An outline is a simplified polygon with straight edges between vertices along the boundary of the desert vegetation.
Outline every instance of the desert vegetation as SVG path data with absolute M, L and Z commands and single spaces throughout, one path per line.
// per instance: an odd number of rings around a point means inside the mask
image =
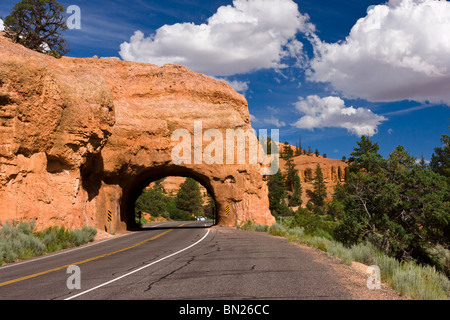
M 413 260 L 401 261 L 385 254 L 369 242 L 361 243 L 350 246 L 346 246 L 340 242 L 325 236 L 313 235 L 302 227 L 293 227 L 288 220 L 284 223 L 280 224 L 278 223 L 271 226 L 263 225 L 255 225 L 249 222 L 239 227 L 242 229 L 262 232 L 266 232 L 272 235 L 284 237 L 292 242 L 313 247 L 326 252 L 330 255 L 338 258 L 345 264 L 350 265 L 353 261 L 363 263 L 367 265 L 377 265 L 380 269 L 382 282 L 386 284 L 400 293 L 412 299 L 421 300 L 448 300 L 450 296 L 450 281 L 444 273 L 440 272 L 433 266 L 421 264 Z
M 67 29 L 65 18 L 65 7 L 55 0 L 22 0 L 15 5 L 10 15 L 6 16 L 4 23 L 5 25 L 5 35 L 14 42 L 22 45 L 32 50 L 50 55 L 57 58 L 61 57 L 70 51 L 65 39 L 62 36 L 62 32 Z
M 326 200 L 322 189 L 323 179 L 319 166 L 315 173 L 314 190 L 311 201 L 294 211 L 288 204 L 293 196 L 288 193 L 296 167 L 290 167 L 287 159 L 287 173 L 283 175 L 279 173 L 269 179 L 269 196 L 272 214 L 278 218 L 283 217 L 282 222 L 271 227 L 246 224 L 243 228 L 269 232 L 276 235 L 284 236 L 290 240 L 313 246 L 341 259 L 345 263 L 349 264 L 353 261 L 380 266 L 384 281 L 399 291 L 415 299 L 447 299 L 450 295 L 449 277 L 450 273 L 450 192 L 449 183 L 450 136 L 442 135 L 442 146 L 436 148 L 429 166 L 423 159 L 419 160 L 415 158 L 402 146 L 396 147 L 385 159 L 378 153 L 379 145 L 366 136 L 361 137 L 348 160 L 349 172 L 346 182 L 336 186 L 332 199 Z
M 94 227 L 85 226 L 80 229 L 70 230 L 64 227 L 52 226 L 40 231 L 36 231 L 34 220 L 28 222 L 24 221 L 18 222 L 15 221 L 2 223 L 0 230 L 0 265 L 41 255 L 72 247 L 83 245 L 94 240 L 97 231 Z

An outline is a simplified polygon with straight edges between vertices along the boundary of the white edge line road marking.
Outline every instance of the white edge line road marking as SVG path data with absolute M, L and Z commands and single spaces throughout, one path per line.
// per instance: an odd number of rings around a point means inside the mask
M 63 300 L 71 300 L 75 298 L 95 290 L 99 288 L 107 285 L 126 277 L 130 275 L 140 271 L 155 264 L 171 257 L 189 249 L 196 245 L 205 239 L 208 235 L 210 231 L 209 228 L 206 233 L 201 239 L 185 248 L 157 260 L 144 266 L 130 272 L 114 279 L 87 290 L 72 296 L 65 299 Z

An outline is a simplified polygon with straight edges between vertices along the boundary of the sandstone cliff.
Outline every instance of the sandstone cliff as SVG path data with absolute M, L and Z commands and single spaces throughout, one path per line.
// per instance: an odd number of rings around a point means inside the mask
M 324 180 L 327 187 L 328 195 L 328 200 L 331 200 L 336 184 L 345 182 L 347 178 L 348 165 L 341 160 L 335 159 L 325 158 L 321 156 L 317 156 L 314 154 L 306 155 L 294 156 L 293 161 L 295 165 L 302 184 L 302 192 L 303 190 L 302 199 L 303 201 L 302 206 L 304 207 L 311 198 L 311 193 L 313 190 L 313 182 L 315 175 L 315 171 L 317 167 L 317 164 L 319 164 L 323 173 Z M 285 163 L 287 162 L 280 158 L 280 168 L 283 174 L 286 174 L 286 170 Z M 285 145 L 282 143 L 278 144 L 280 154 L 284 151 Z M 295 152 L 296 147 L 289 145 L 293 152 Z
M 185 182 L 186 178 L 185 177 L 169 176 L 168 175 L 161 183 L 164 189 L 168 196 L 169 195 L 176 196 L 181 187 L 181 185 Z M 199 185 L 200 192 L 203 198 L 203 202 L 204 206 L 207 203 L 208 199 L 208 191 L 205 187 L 200 184 Z M 152 187 L 156 184 L 155 183 L 151 183 L 148 187 Z
M 347 164 L 341 160 L 313 156 L 302 155 L 300 156 L 296 156 L 292 159 L 295 165 L 302 184 L 302 199 L 303 201 L 302 206 L 304 207 L 311 198 L 311 193 L 313 190 L 313 183 L 317 164 L 319 164 L 323 173 L 325 183 L 327 187 L 328 195 L 328 200 L 331 200 L 335 186 L 339 183 L 345 183 L 347 176 Z M 181 185 L 186 179 L 182 177 L 168 177 L 161 183 L 167 193 L 176 195 Z M 283 174 L 286 174 L 285 161 L 286 160 L 280 159 L 280 168 Z M 201 192 L 204 197 L 204 203 L 207 203 L 207 191 L 204 187 L 200 185 Z
M 337 183 L 343 183 L 346 181 L 347 173 L 347 164 L 341 160 L 318 157 L 314 155 L 309 156 L 307 155 L 302 155 L 300 156 L 296 156 L 292 159 L 295 165 L 302 184 L 302 192 L 303 190 L 302 198 L 303 202 L 302 206 L 305 206 L 310 199 L 311 201 L 311 193 L 313 190 L 313 182 L 317 165 L 319 164 L 323 173 L 325 183 L 327 187 L 328 195 L 328 199 L 331 199 L 335 187 Z M 280 168 L 285 175 L 286 172 L 285 163 L 284 159 L 280 159 Z
M 247 102 L 243 96 L 235 92 L 226 82 L 218 81 L 176 65 L 157 66 L 149 64 L 125 62 L 118 59 L 70 58 L 55 59 L 26 49 L 0 37 L 0 221 L 36 218 L 39 227 L 56 224 L 74 228 L 85 224 L 104 229 L 108 227 L 107 212 L 113 213 L 113 230 L 124 230 L 134 221 L 134 201 L 146 185 L 165 176 L 191 176 L 207 187 L 216 199 L 220 225 L 234 225 L 250 220 L 258 223 L 271 224 L 275 221 L 268 210 L 267 187 L 260 173 L 261 165 L 174 165 L 170 153 L 177 142 L 170 140 L 174 129 L 184 128 L 193 133 L 194 120 L 202 121 L 203 130 L 214 128 L 223 132 L 227 129 L 251 129 Z

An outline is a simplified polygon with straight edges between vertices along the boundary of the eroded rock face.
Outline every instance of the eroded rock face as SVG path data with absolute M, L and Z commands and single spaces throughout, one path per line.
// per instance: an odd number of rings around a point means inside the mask
M 262 224 L 272 224 L 274 220 L 268 208 L 267 188 L 258 164 L 236 165 L 174 164 L 171 157 L 172 148 L 179 143 L 171 139 L 174 130 L 182 128 L 194 134 L 194 121 L 201 121 L 203 130 L 218 129 L 225 134 L 226 129 L 251 129 L 246 99 L 227 84 L 193 72 L 181 66 L 169 65 L 161 67 L 112 59 L 80 59 L 70 58 L 54 59 L 13 44 L 0 36 L 0 217 L 1 221 L 36 218 L 39 227 L 58 224 L 77 229 L 85 224 L 104 229 L 108 227 L 107 215 L 108 209 L 113 213 L 112 230 L 125 230 L 134 220 L 134 201 L 147 184 L 165 176 L 190 176 L 201 182 L 216 199 L 219 224 L 234 225 L 250 220 Z M 226 214 L 226 206 L 230 206 L 230 215 Z
M 302 193 L 303 206 L 306 206 L 307 202 L 312 199 L 312 192 L 314 188 L 313 184 L 317 165 L 320 165 L 323 175 L 328 194 L 328 200 L 331 200 L 333 195 L 335 186 L 339 183 L 345 183 L 348 173 L 348 165 L 341 160 L 319 157 L 312 155 L 302 155 L 293 157 L 293 163 L 294 163 L 301 181 L 303 194 Z M 280 161 L 280 168 L 285 175 L 288 169 L 285 166 L 285 162 L 282 158 Z

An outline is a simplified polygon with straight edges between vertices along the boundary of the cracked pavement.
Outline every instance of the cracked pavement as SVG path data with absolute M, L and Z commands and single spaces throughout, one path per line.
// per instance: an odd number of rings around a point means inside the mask
M 300 247 L 282 238 L 260 233 L 225 227 L 198 228 L 205 225 L 195 222 L 180 228 L 181 222 L 172 222 L 156 227 L 122 236 L 74 250 L 0 268 L 0 299 L 35 300 L 64 299 L 89 290 L 76 298 L 82 300 L 232 300 L 236 299 L 293 300 L 355 300 L 355 291 L 376 298 L 378 293 L 373 293 L 364 287 L 365 280 L 363 276 L 350 271 L 344 273 L 339 270 L 347 267 L 315 250 Z M 80 261 L 81 290 L 68 289 L 66 282 L 70 275 L 61 266 L 69 265 Z M 360 284 L 350 286 L 344 283 L 349 274 L 357 276 Z M 11 280 L 16 282 L 1 286 Z M 395 294 L 388 298 L 396 299 Z

